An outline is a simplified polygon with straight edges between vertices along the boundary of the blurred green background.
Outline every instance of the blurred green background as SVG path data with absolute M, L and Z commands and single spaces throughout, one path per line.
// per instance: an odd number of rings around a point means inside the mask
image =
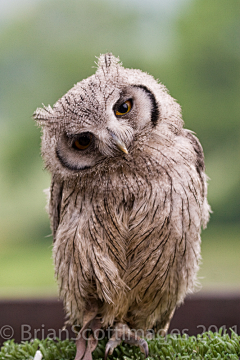
M 43 190 L 50 185 L 50 176 L 43 168 L 40 152 L 40 131 L 35 125 L 31 115 L 37 107 L 54 103 L 76 83 L 94 73 L 95 56 L 109 51 L 120 58 L 125 67 L 139 68 L 153 75 L 166 85 L 172 95 L 181 104 L 186 127 L 196 132 L 204 148 L 207 173 L 209 177 L 209 199 L 213 212 L 208 228 L 203 232 L 202 251 L 203 260 L 200 273 L 202 291 L 238 291 L 240 287 L 240 123 L 240 13 L 239 0 L 147 0 L 69 0 L 10 0 L 0 2 L 0 218 L 0 297 L 56 296 L 57 292 L 51 256 L 51 237 L 48 217 L 45 211 L 45 197 Z

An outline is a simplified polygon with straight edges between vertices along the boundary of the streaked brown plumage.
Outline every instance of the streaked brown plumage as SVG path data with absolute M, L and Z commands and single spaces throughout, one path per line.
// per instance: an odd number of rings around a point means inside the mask
M 115 327 L 121 335 L 129 330 L 121 330 L 124 323 L 132 329 L 167 329 L 175 308 L 181 303 L 186 295 L 194 290 L 200 257 L 200 236 L 201 226 L 205 227 L 209 218 L 209 206 L 206 199 L 207 189 L 202 148 L 198 140 L 189 130 L 183 129 L 180 107 L 168 93 L 164 86 L 149 75 L 138 70 L 124 69 L 117 58 L 109 54 L 99 56 L 97 73 L 78 83 L 51 108 L 50 106 L 35 110 L 34 117 L 43 130 L 42 143 L 42 154 L 47 168 L 52 174 L 49 209 L 54 239 L 53 253 L 60 292 L 71 324 L 96 327 L 100 319 L 102 328 Z M 106 347 L 109 352 L 120 342 L 113 337 Z M 139 338 L 135 341 L 131 338 L 128 342 L 135 343 L 146 350 L 146 346 Z M 86 358 L 80 344 L 77 358 Z

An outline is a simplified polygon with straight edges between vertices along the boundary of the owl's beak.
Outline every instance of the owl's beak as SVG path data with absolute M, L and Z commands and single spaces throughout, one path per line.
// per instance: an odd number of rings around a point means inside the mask
M 119 149 L 126 154 L 128 154 L 128 151 L 125 144 L 123 144 L 125 143 L 121 141 L 115 134 L 111 133 L 112 139 L 113 137 L 114 142 Z

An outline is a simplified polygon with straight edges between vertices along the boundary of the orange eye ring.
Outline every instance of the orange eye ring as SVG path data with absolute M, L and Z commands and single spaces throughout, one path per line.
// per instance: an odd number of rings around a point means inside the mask
M 117 110 L 115 111 L 115 115 L 117 116 L 121 116 L 127 114 L 132 108 L 132 101 L 133 100 L 129 99 L 119 106 Z
M 90 145 L 92 141 L 92 134 L 88 133 L 81 133 L 73 143 L 73 148 L 77 150 L 83 150 L 87 149 Z

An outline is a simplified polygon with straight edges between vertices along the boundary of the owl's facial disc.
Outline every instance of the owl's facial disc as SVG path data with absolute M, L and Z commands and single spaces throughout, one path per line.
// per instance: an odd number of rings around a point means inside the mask
M 158 108 L 154 96 L 145 86 L 132 85 L 125 86 L 120 90 L 115 92 L 113 96 L 108 99 L 95 121 L 91 122 L 91 117 L 84 120 L 85 112 L 82 115 L 79 109 L 79 121 L 72 126 L 66 127 L 64 131 L 59 137 L 57 141 L 55 153 L 58 160 L 63 167 L 71 171 L 79 171 L 91 168 L 100 163 L 106 158 L 111 159 L 117 164 L 116 157 L 127 155 L 131 151 L 138 136 L 149 131 L 149 126 L 154 127 L 156 123 L 156 118 L 158 114 Z
M 132 85 L 126 86 L 120 91 L 119 97 L 115 103 L 112 108 L 115 118 L 120 123 L 125 120 L 134 130 L 140 131 L 150 125 L 150 126 L 154 128 L 158 122 L 159 114 L 158 104 L 154 95 L 146 86 L 142 85 Z M 108 128 L 111 128 L 110 124 Z
M 100 134 L 96 137 L 93 133 L 86 131 L 77 134 L 71 135 L 66 133 L 66 132 L 61 135 L 58 141 L 56 149 L 56 157 L 60 162 L 63 167 L 68 169 L 72 171 L 78 171 L 87 169 L 92 167 L 106 156 L 112 156 L 116 155 L 116 152 L 112 150 L 118 148 L 122 152 L 128 155 L 128 151 L 124 142 L 116 135 L 113 132 L 107 131 L 107 134 L 103 135 L 104 139 L 99 139 Z

